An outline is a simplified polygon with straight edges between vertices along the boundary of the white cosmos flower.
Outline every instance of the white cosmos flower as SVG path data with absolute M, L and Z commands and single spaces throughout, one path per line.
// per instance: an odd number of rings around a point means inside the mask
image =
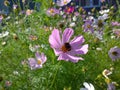
M 108 17 L 109 19 L 108 14 L 103 14 L 102 16 L 104 20 L 108 19 Z
M 7 31 L 0 33 L 0 38 L 1 38 L 5 37 L 9 35 L 9 32 Z
M 75 22 L 72 22 L 72 24 L 71 22 L 69 26 L 72 27 L 76 26 Z
M 33 52 L 37 51 L 40 46 L 38 45 L 34 45 L 34 47 L 31 43 L 29 46 L 29 50 L 32 52 Z
M 75 15 L 73 18 L 73 21 L 76 21 L 77 19 L 77 17 Z
M 95 90 L 94 86 L 90 83 L 85 82 L 82 84 L 86 87 L 84 88 L 80 88 L 80 90 Z
M 95 31 L 94 34 L 99 40 L 103 40 L 103 38 L 102 34 L 97 31 Z
M 110 10 L 108 8 L 107 10 L 102 10 L 98 12 L 101 14 L 107 14 Z

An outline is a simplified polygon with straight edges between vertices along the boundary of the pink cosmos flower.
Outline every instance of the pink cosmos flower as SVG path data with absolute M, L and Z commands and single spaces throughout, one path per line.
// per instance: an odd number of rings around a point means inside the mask
M 55 8 L 49 8 L 46 13 L 48 16 L 53 16 L 57 14 L 59 14 L 59 10 Z
M 44 54 L 44 53 L 39 54 L 39 52 L 36 52 L 35 54 L 36 58 L 28 58 L 28 63 L 31 68 L 31 70 L 38 69 L 38 68 L 42 68 L 42 65 L 46 62 L 47 58 Z
M 83 37 L 84 36 L 79 36 L 75 37 L 70 41 L 71 36 L 74 34 L 74 30 L 70 28 L 66 28 L 63 33 L 62 36 L 59 30 L 58 29 L 54 29 L 52 32 L 52 33 L 49 37 L 49 42 L 54 51 L 56 56 L 60 56 L 58 58 L 58 60 L 62 60 L 74 62 L 75 63 L 79 61 L 79 60 L 83 60 L 84 59 L 75 55 L 86 54 L 88 51 L 88 44 L 82 46 L 83 42 L 85 41 Z M 61 37 L 63 38 L 60 38 Z
M 57 5 L 60 6 L 64 6 L 71 2 L 71 0 L 57 0 Z

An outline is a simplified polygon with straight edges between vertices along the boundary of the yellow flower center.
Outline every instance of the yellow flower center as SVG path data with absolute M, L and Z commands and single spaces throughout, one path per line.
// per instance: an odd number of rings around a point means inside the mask
M 61 49 L 64 53 L 71 50 L 71 47 L 69 43 L 65 43 L 62 47 Z
M 50 13 L 54 13 L 54 9 L 50 9 Z
M 104 25 L 102 20 L 98 20 L 98 27 L 103 27 L 103 25 Z
M 63 0 L 65 1 L 62 3 L 67 4 L 67 0 Z
M 41 60 L 38 60 L 37 63 L 38 64 L 40 65 L 42 62 Z
M 91 28 L 91 25 L 89 24 L 88 23 L 87 28 Z

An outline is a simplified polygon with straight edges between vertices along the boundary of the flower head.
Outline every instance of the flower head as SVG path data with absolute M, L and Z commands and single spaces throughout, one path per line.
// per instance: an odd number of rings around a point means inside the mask
M 90 20 L 86 20 L 84 26 L 83 24 L 84 32 L 90 31 L 92 34 L 94 31 L 94 29 L 92 25 L 94 23 Z
M 74 12 L 75 8 L 71 6 L 72 7 L 67 7 L 64 11 L 65 13 L 70 14 Z
M 116 21 L 115 22 L 111 22 L 111 25 L 114 26 L 120 26 L 120 23 Z
M 18 5 L 14 4 L 13 7 L 13 8 L 15 11 L 18 7 Z
M 102 73 L 104 77 L 108 79 L 108 76 L 112 74 L 112 71 L 105 69 Z
M 42 65 L 46 62 L 47 58 L 44 54 L 44 53 L 39 54 L 39 52 L 36 52 L 35 54 L 36 58 L 28 58 L 28 63 L 31 68 L 31 70 L 35 69 L 42 68 Z
M 90 83 L 85 82 L 82 84 L 86 87 L 84 88 L 80 88 L 80 90 L 95 90 L 94 86 Z
M 27 17 L 28 16 L 32 14 L 33 12 L 33 10 L 27 9 L 26 12 Z
M 5 84 L 6 87 L 10 87 L 12 84 L 12 82 L 10 81 L 6 81 Z
M 115 36 L 120 37 L 120 29 L 114 29 L 113 32 L 115 35 Z
M 57 0 L 57 5 L 60 6 L 64 6 L 71 2 L 71 0 Z
M 9 32 L 7 31 L 0 33 L 0 38 L 1 38 L 5 37 L 9 35 Z
M 75 33 L 74 32 L 73 29 L 69 28 L 66 28 L 63 33 L 64 34 L 59 34 L 61 33 L 60 32 L 58 29 L 54 29 L 52 32 L 52 33 L 49 37 L 49 42 L 54 51 L 57 56 L 59 56 L 58 59 L 59 60 L 63 60 L 70 61 L 75 63 L 79 61 L 79 60 L 83 60 L 84 59 L 75 55 L 86 54 L 88 51 L 88 44 L 82 46 L 82 44 L 83 44 L 85 40 L 84 40 L 83 36 L 79 36 L 75 37 L 70 41 L 71 36 Z M 62 36 L 62 38 L 60 38 L 60 35 Z
M 49 8 L 46 13 L 47 13 L 48 16 L 53 16 L 57 14 L 59 14 L 59 10 L 55 8 Z
M 109 57 L 114 61 L 117 59 L 120 59 L 120 47 L 119 49 L 116 45 L 115 47 L 111 48 L 108 53 Z
M 109 83 L 108 84 L 107 90 L 116 90 L 115 83 L 113 82 Z

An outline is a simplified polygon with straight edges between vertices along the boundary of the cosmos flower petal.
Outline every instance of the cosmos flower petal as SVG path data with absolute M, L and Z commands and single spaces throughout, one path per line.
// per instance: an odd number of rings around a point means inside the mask
M 41 56 L 42 64 L 46 62 L 47 58 L 45 54 L 43 53 L 41 53 Z
M 62 43 L 64 43 L 69 42 L 69 41 L 71 37 L 74 33 L 73 29 L 71 28 L 66 28 L 63 33 L 62 39 Z
M 35 55 L 37 60 L 41 60 L 41 56 L 38 51 L 37 53 L 36 51 Z
M 52 33 L 49 38 L 49 42 L 52 48 L 60 48 L 61 45 L 60 34 L 59 30 L 55 29 L 52 31 Z
M 35 66 L 37 63 L 35 59 L 36 58 L 28 58 L 28 63 L 31 69 L 31 70 L 35 69 Z
M 90 84 L 90 90 L 95 90 L 94 86 L 90 83 L 89 86 Z
M 70 43 L 70 45 L 74 48 L 72 49 L 76 49 L 83 43 L 84 43 L 85 40 L 84 40 L 83 36 L 78 36 L 74 38 Z
M 86 82 L 83 83 L 83 84 L 85 87 L 86 88 L 89 90 L 93 90 L 89 87 L 91 86 Z
M 84 88 L 80 88 L 80 90 L 89 90 L 85 88 Z
M 88 51 L 88 44 L 81 46 L 81 48 L 74 51 L 76 52 L 73 53 L 80 54 L 86 54 Z
M 53 49 L 56 56 L 60 55 L 62 52 L 61 50 L 57 49 Z
M 35 58 L 28 58 L 29 64 L 31 66 L 36 64 L 36 62 Z
M 69 61 L 76 63 L 80 60 L 83 60 L 83 58 L 75 56 L 73 56 L 69 54 L 63 53 L 65 54 L 60 54 L 60 57 L 59 55 L 58 60 L 62 60 Z

